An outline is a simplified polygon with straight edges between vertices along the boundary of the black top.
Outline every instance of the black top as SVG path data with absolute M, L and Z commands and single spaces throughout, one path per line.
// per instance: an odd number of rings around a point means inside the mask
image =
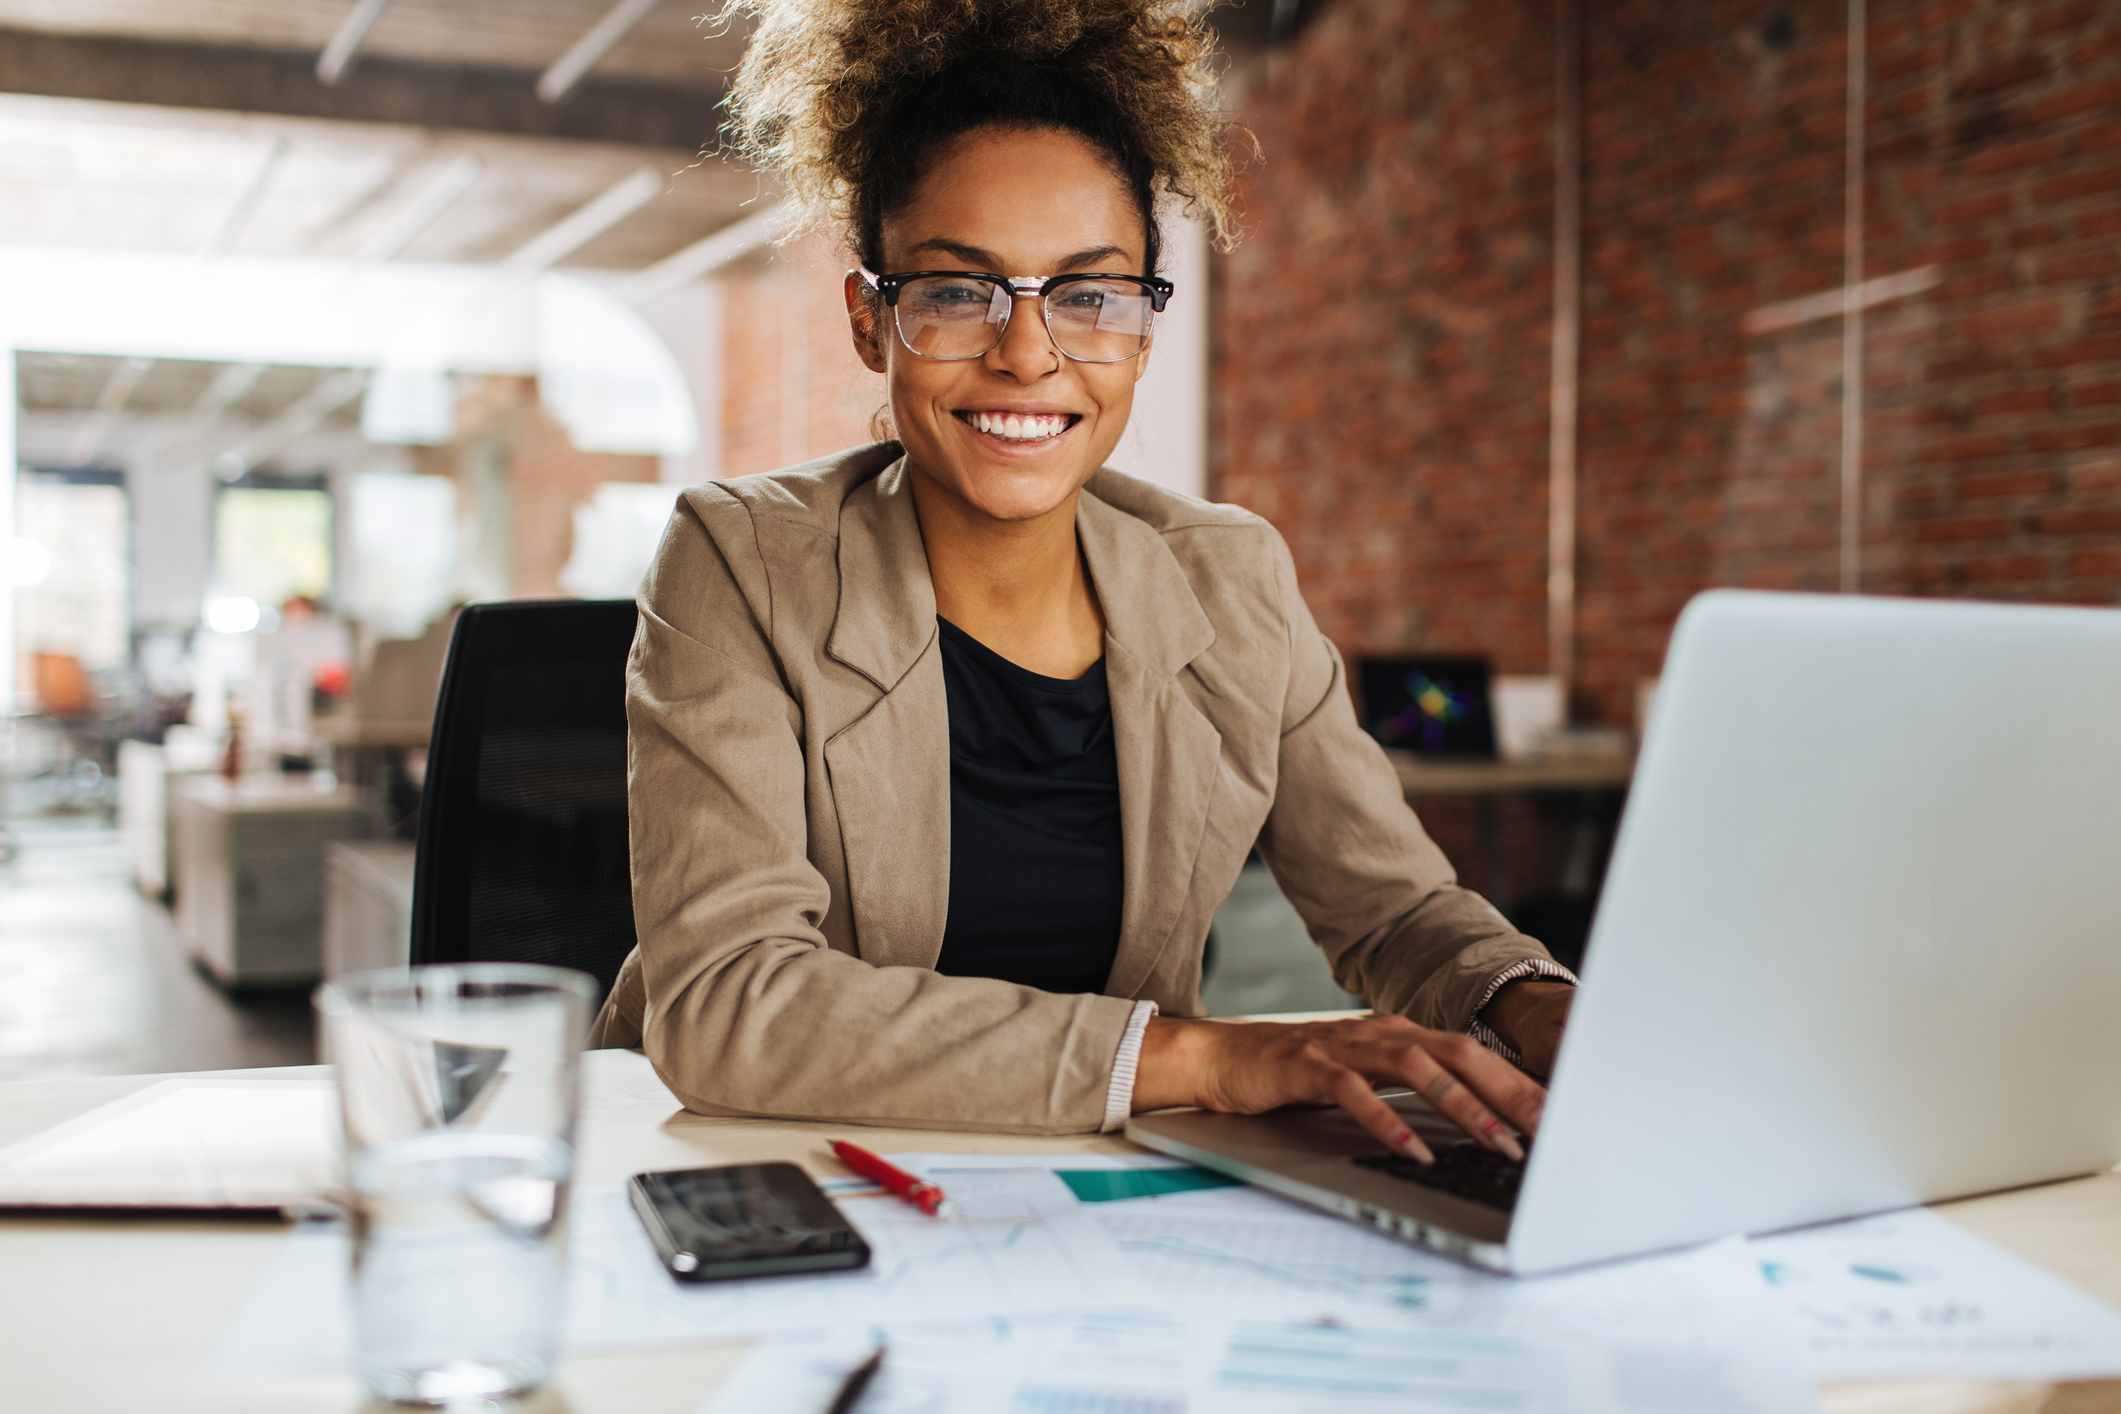
M 1121 923 L 1124 875 L 1117 765 L 1105 664 L 1102 659 L 1074 681 L 1036 675 L 1005 659 L 939 617 L 951 750 L 951 860 L 947 926 L 936 970 L 949 975 L 991 977 L 1059 993 L 1102 993 L 1116 955 Z

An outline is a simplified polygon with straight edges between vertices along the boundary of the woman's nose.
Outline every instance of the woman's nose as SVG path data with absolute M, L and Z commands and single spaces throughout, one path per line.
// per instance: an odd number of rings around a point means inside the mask
M 990 369 L 1021 382 L 1031 382 L 1057 371 L 1063 359 L 1044 324 L 1042 295 L 1018 293 L 1011 301 L 1011 314 L 1003 328 L 1001 338 L 987 357 Z

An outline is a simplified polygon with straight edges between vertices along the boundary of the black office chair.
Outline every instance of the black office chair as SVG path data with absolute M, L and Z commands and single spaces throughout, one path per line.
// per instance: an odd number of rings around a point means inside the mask
M 412 962 L 513 961 L 552 964 L 591 973 L 606 994 L 635 939 L 629 877 L 624 667 L 637 620 L 631 601 L 527 601 L 473 605 L 461 611 L 451 640 L 431 736 L 417 841 L 411 936 Z

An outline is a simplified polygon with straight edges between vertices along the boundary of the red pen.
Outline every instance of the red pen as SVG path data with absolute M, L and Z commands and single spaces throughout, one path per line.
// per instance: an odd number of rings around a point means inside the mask
M 949 1204 L 946 1195 L 938 1186 L 901 1170 L 870 1151 L 845 1141 L 831 1141 L 831 1147 L 838 1158 L 856 1172 L 880 1184 L 901 1198 L 918 1206 L 931 1217 L 941 1214 Z

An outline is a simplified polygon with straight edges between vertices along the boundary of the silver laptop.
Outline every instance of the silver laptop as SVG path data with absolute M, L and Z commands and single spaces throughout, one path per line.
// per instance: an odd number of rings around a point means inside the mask
M 1252 1118 L 1183 1110 L 1137 1116 L 1126 1129 L 1134 1141 L 1500 1270 L 1536 1273 L 1741 1233 L 1767 1231 L 2102 1170 L 2121 1161 L 2121 611 L 1716 591 L 1697 597 L 1677 625 L 1591 937 L 1585 972 L 1536 1145 L 1522 1171 L 1469 1145 L 1449 1156 L 1454 1193 L 1407 1160 L 1393 1161 L 1337 1110 L 1287 1110 Z M 1416 1096 L 1393 1099 L 1426 1136 L 1450 1133 Z

